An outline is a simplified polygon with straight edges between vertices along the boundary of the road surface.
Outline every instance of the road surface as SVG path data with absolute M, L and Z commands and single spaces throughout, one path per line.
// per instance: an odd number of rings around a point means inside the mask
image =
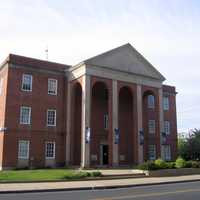
M 189 200 L 200 200 L 200 180 L 199 182 L 181 183 L 169 184 L 149 186 L 143 186 L 130 188 L 102 190 L 79 191 L 63 192 L 65 191 L 59 192 L 52 192 L 30 193 L 8 194 L 0 194 L 0 200 L 133 200 Z

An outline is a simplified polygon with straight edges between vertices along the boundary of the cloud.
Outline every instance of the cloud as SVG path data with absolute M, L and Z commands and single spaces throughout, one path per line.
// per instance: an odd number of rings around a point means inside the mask
M 197 87 L 200 83 L 200 63 L 199 59 L 200 55 L 200 29 L 198 20 L 200 16 L 200 3 L 194 0 L 189 1 L 183 0 L 169 0 L 167 1 L 155 0 L 150 1 L 146 0 L 134 1 L 136 0 L 120 0 L 116 1 L 112 0 L 76 0 L 70 1 L 60 0 L 56 1 L 52 0 L 23 0 L 19 1 L 13 0 L 8 0 L 0 2 L 0 17 L 1 21 L 0 30 L 0 60 L 3 60 L 10 52 L 43 59 L 45 58 L 45 46 L 49 45 L 49 58 L 54 61 L 70 64 L 75 64 L 86 58 L 93 56 L 107 50 L 123 44 L 129 42 L 151 62 L 168 79 L 165 83 L 176 85 L 179 93 L 177 96 L 177 107 L 180 112 L 191 105 L 198 104 L 199 94 Z M 186 130 L 192 126 L 198 126 L 197 122 L 200 118 L 198 114 L 199 110 L 189 110 L 190 120 L 179 121 L 184 118 L 186 114 L 178 114 L 178 124 L 179 130 Z

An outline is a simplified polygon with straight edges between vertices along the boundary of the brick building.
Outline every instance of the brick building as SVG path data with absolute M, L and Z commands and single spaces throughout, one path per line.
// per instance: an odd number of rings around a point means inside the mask
M 166 160 L 172 160 L 176 158 L 177 150 L 176 99 L 175 87 L 163 85 L 164 77 L 141 55 L 128 43 L 119 47 L 84 61 L 74 66 L 66 65 L 10 54 L 6 60 L 1 64 L 0 73 L 0 163 L 1 169 L 17 167 L 34 167 L 74 165 L 83 167 L 94 166 L 130 166 L 148 160 L 153 160 L 160 157 Z

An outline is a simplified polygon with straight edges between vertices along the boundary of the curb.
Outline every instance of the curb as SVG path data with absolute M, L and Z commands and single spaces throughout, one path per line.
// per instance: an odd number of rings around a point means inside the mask
M 196 182 L 200 181 L 200 179 L 196 179 L 194 180 L 188 180 L 172 181 L 164 182 L 150 183 L 138 184 L 120 185 L 102 186 L 87 187 L 75 188 L 67 188 L 49 189 L 45 189 L 27 190 L 20 190 L 4 191 L 0 191 L 0 194 L 4 194 L 19 193 L 32 193 L 47 192 L 51 192 L 68 191 L 75 191 L 98 190 L 115 189 L 126 188 L 135 187 L 146 186 L 161 185 L 170 184 L 179 183 L 183 183 Z

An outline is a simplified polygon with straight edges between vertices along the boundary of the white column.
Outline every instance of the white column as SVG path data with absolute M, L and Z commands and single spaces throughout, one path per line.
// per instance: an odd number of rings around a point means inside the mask
M 162 159 L 164 159 L 164 156 L 162 150 L 162 134 L 164 131 L 164 119 L 163 104 L 163 90 L 161 87 L 159 90 L 159 116 L 160 132 L 160 148 L 161 154 L 160 154 Z
M 70 144 L 71 128 L 71 84 L 69 81 L 67 87 L 68 88 L 67 91 L 67 114 L 66 118 L 67 116 L 66 121 L 67 119 L 66 124 L 66 165 L 69 165 L 70 163 Z
M 112 100 L 112 116 L 113 132 L 112 130 L 113 134 L 113 166 L 118 166 L 119 162 L 118 148 L 118 144 L 115 144 L 115 129 L 118 129 L 118 91 L 117 82 L 118 81 L 114 80 L 112 82 L 112 93 L 113 91 Z
M 143 129 L 142 116 L 142 90 L 141 85 L 137 85 L 137 114 L 138 130 L 138 161 L 139 165 L 141 162 L 142 164 L 144 160 L 143 151 L 143 145 L 140 144 L 140 131 L 144 130 Z
M 84 75 L 82 81 L 82 131 L 81 136 L 82 134 L 81 140 L 82 138 L 81 145 L 81 166 L 82 168 L 89 167 L 90 163 L 90 144 L 88 143 L 86 143 L 86 128 L 90 128 L 90 117 L 91 93 L 91 89 L 90 76 L 86 75 Z

